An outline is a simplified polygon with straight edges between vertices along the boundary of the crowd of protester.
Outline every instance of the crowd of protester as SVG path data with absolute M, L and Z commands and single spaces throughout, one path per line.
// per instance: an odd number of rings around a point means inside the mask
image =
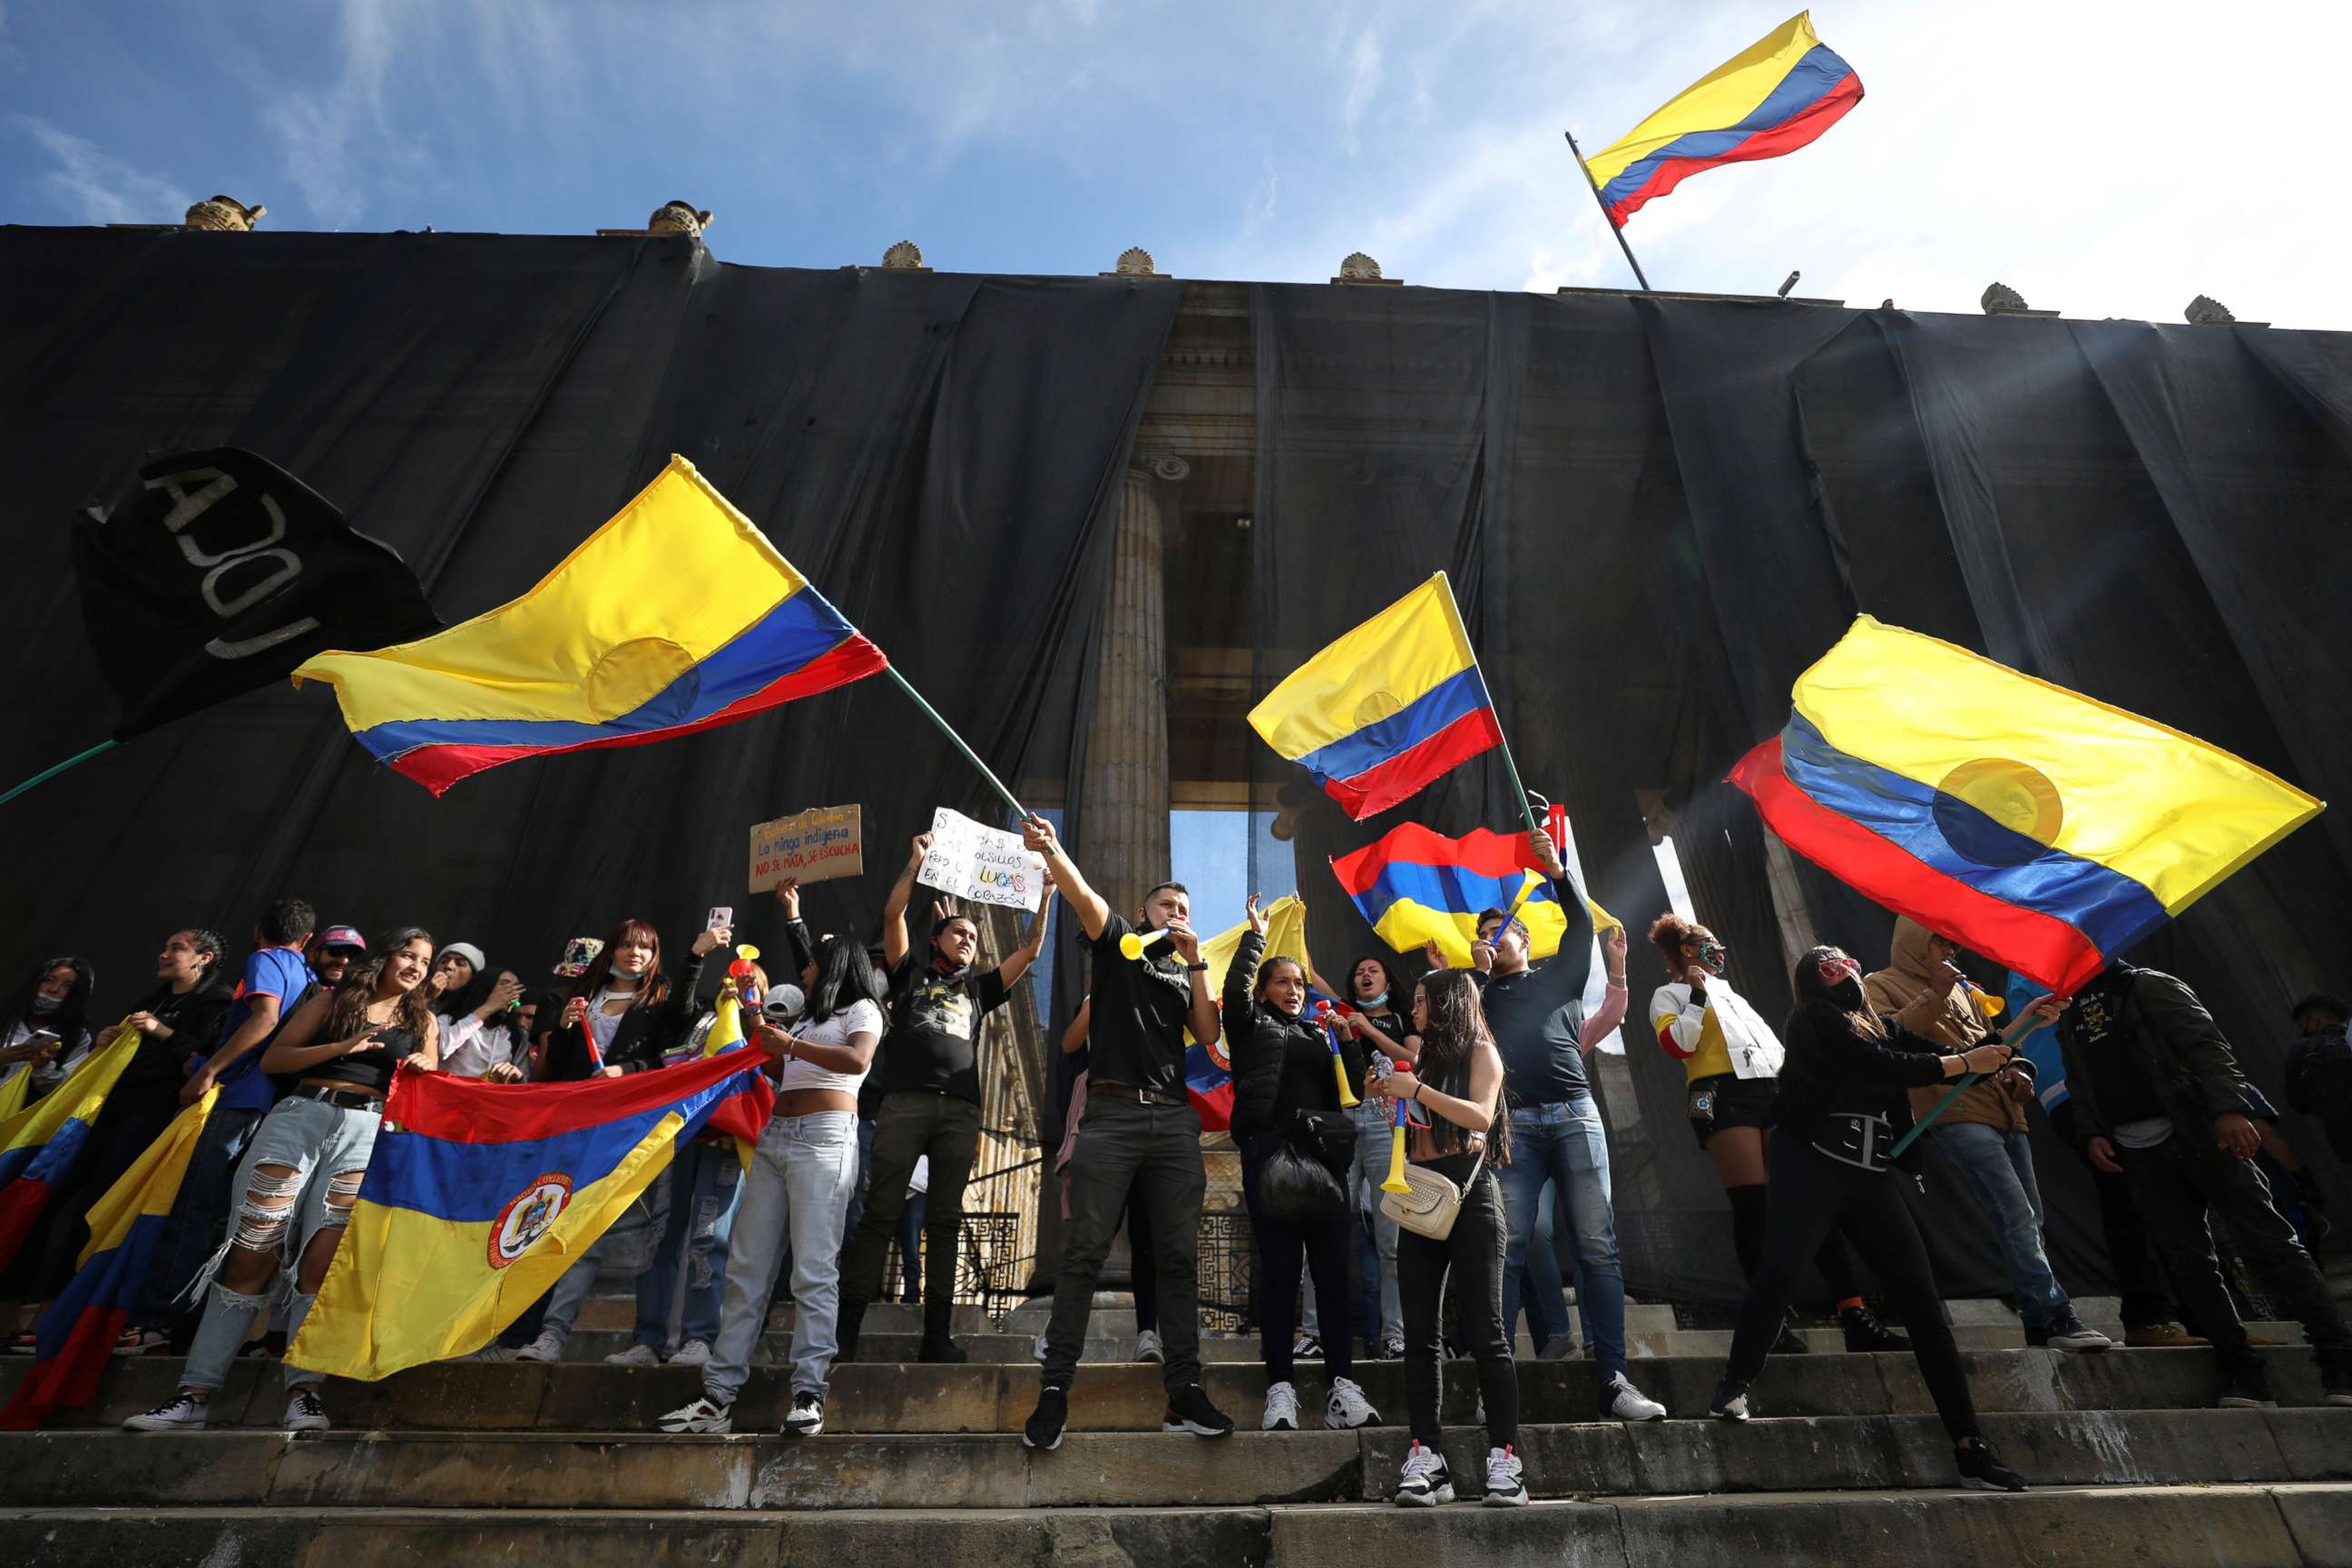
M 1402 1359 L 1411 1443 L 1394 1500 L 1421 1507 L 1454 1498 L 1437 1419 L 1446 1360 L 1471 1363 L 1487 1439 L 1483 1500 L 1525 1502 L 1514 1348 L 1523 1306 L 1542 1353 L 1575 1353 L 1562 1281 L 1573 1279 L 1604 1419 L 1645 1423 L 1669 1413 L 1633 1382 L 1606 1133 L 1585 1060 L 1626 1016 L 1626 933 L 1595 933 L 1582 892 L 1545 834 L 1528 840 L 1569 923 L 1556 954 L 1538 962 L 1517 911 L 1486 910 L 1465 968 L 1431 949 L 1418 981 L 1381 954 L 1359 959 L 1336 987 L 1295 956 L 1269 957 L 1257 899 L 1217 996 L 1183 884 L 1162 882 L 1123 915 L 1093 888 L 1042 819 L 1025 830 L 1050 886 L 1018 949 L 985 964 L 979 921 L 933 899 L 919 943 L 908 921 L 929 837 L 919 837 L 883 910 L 878 949 L 850 934 L 812 935 L 788 881 L 749 1045 L 766 1055 L 775 1109 L 747 1167 L 719 1133 L 686 1146 L 643 1202 L 654 1224 L 624 1365 L 697 1365 L 701 1394 L 658 1422 L 664 1432 L 726 1432 L 780 1289 L 793 1303 L 786 1434 L 821 1433 L 833 1365 L 855 1358 L 895 1241 L 907 1300 L 921 1301 L 920 1361 L 964 1362 L 951 1331 L 963 1198 L 981 1142 L 981 1029 L 1044 952 L 1056 902 L 1067 905 L 1091 957 L 1087 1000 L 1060 1040 L 1066 1132 L 1045 1185 L 1066 1222 L 1027 1447 L 1059 1447 L 1105 1263 L 1122 1228 L 1135 1258 L 1136 1359 L 1160 1366 L 1167 1430 L 1218 1438 L 1234 1428 L 1202 1386 L 1196 1248 L 1206 1177 L 1183 1066 L 1188 1040 L 1224 1044 L 1252 1241 L 1267 1431 L 1300 1426 L 1299 1362 L 1320 1361 L 1324 1426 L 1349 1429 L 1381 1420 L 1356 1375 L 1358 1356 Z M 2036 1076 L 2014 1040 L 2054 1025 L 2070 1092 L 2058 1129 L 2094 1173 L 2129 1345 L 2210 1344 L 2225 1373 L 2224 1405 L 2272 1400 L 2211 1237 L 2217 1215 L 2253 1279 L 2305 1330 L 2329 1403 L 2352 1405 L 2352 1334 L 2313 1259 L 2326 1205 L 2211 1017 L 2179 979 L 2117 962 L 2068 1002 L 2042 996 L 2000 1029 L 1944 937 L 1903 919 L 1880 972 L 1825 945 L 1797 963 L 1794 1009 L 1777 1031 L 1728 982 L 1730 952 L 1706 925 L 1667 914 L 1647 932 L 1666 970 L 1648 1014 L 1659 1047 L 1685 1069 L 1691 1131 L 1722 1183 L 1746 1295 L 1711 1415 L 1745 1422 L 1767 1356 L 1806 1350 L 1792 1308 L 1818 1269 L 1848 1349 L 1913 1354 L 1970 1486 L 2022 1489 L 1985 1444 L 1911 1197 L 1929 1148 L 1988 1219 L 2029 1344 L 2077 1354 L 2105 1351 L 2051 1267 L 2026 1127 Z M 394 1076 L 404 1068 L 513 1085 L 645 1073 L 700 1053 L 734 924 L 724 910 L 668 961 L 656 928 L 634 918 L 572 945 L 552 975 L 409 926 L 371 939 L 290 898 L 262 910 L 243 959 L 212 930 L 170 931 L 125 1016 L 137 1047 L 9 1280 L 26 1331 L 71 1275 L 94 1204 L 188 1103 L 215 1098 L 120 1353 L 184 1357 L 174 1397 L 125 1424 L 140 1431 L 200 1428 L 232 1360 L 258 1331 L 290 1339 L 310 1310 L 352 1210 Z M 41 963 L 0 1011 L 0 1097 L 36 1101 L 118 1037 L 94 1008 L 91 965 L 70 955 Z M 2318 993 L 2294 1003 L 2286 1097 L 2352 1159 L 2352 1009 Z M 560 1361 L 602 1262 L 600 1243 L 474 1360 Z M 1407 1162 L 1444 1201 L 1442 1225 L 1382 1202 L 1399 1110 Z M 288 1430 L 328 1427 L 317 1374 L 287 1365 Z M 1869 1268 L 1898 1334 L 1865 1304 L 1857 1262 Z

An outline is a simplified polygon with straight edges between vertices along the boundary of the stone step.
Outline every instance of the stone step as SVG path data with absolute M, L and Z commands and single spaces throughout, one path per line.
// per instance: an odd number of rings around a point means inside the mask
M 575 1330 L 632 1331 L 636 1321 L 636 1305 L 633 1295 L 598 1295 L 583 1300 L 574 1321 Z M 923 1308 L 918 1303 L 879 1301 L 869 1303 L 864 1322 L 870 1330 L 919 1335 L 923 1328 Z M 977 1304 L 956 1304 L 952 1309 L 952 1331 L 958 1335 L 992 1331 L 995 1326 L 987 1310 Z M 1097 1310 L 1097 1331 L 1109 1333 L 1123 1328 L 1131 1334 L 1134 1327 L 1132 1308 Z M 789 1328 L 795 1310 L 791 1303 L 780 1303 L 772 1311 L 772 1325 Z
M 629 1368 L 593 1363 L 440 1363 L 369 1384 L 331 1380 L 325 1398 L 341 1425 L 391 1429 L 644 1431 L 700 1391 L 699 1373 L 686 1367 Z M 2116 1351 L 2071 1357 L 2049 1351 L 1973 1352 L 1967 1355 L 1973 1397 L 1985 1411 L 2039 1412 L 2209 1408 L 2222 1388 L 2219 1368 L 2206 1351 Z M 864 1362 L 834 1369 L 826 1417 L 833 1431 L 886 1434 L 1016 1432 L 1036 1403 L 1041 1379 L 1034 1364 L 941 1366 Z M 1932 1408 L 1912 1357 L 1894 1354 L 1772 1358 L 1752 1395 L 1759 1410 L 1776 1415 L 1855 1415 L 1920 1413 Z M 1086 1366 L 1072 1394 L 1073 1431 L 1156 1431 L 1165 1397 L 1159 1366 L 1121 1362 Z M 109 1426 L 168 1399 L 181 1370 L 175 1358 L 116 1359 L 104 1374 L 96 1405 L 58 1413 L 53 1426 Z M 1523 1420 L 1535 1423 L 1583 1421 L 1597 1408 L 1597 1370 L 1587 1361 L 1518 1365 Z M 276 1362 L 242 1357 L 215 1402 L 217 1424 L 266 1426 L 279 1419 L 284 1399 Z M 1703 1411 L 1723 1371 L 1715 1358 L 1666 1358 L 1635 1368 L 1643 1388 L 1681 1416 Z M 1262 1410 L 1265 1378 L 1257 1365 L 1209 1364 L 1204 1384 L 1214 1404 L 1251 1426 Z M 2275 1394 L 2288 1406 L 2318 1405 L 2323 1393 L 2309 1354 L 2283 1349 L 2262 1352 Z M 738 1405 L 744 1428 L 775 1430 L 790 1403 L 786 1380 L 765 1372 L 751 1378 Z M 1359 1363 L 1357 1379 L 1389 1420 L 1402 1421 L 1406 1400 L 1402 1363 Z M 1469 1363 L 1448 1363 L 1442 1388 L 1446 1420 L 1468 1422 L 1476 1394 Z M 1307 1365 L 1297 1383 L 1304 1409 L 1318 1421 L 1328 1386 L 1318 1365 Z M 0 1399 L 10 1394 L 30 1363 L 0 1362 Z
M 12 1507 L 499 1508 L 520 1501 L 608 1509 L 899 1509 L 1175 1507 L 1386 1500 L 1411 1441 L 1401 1426 L 1350 1432 L 1240 1433 L 1213 1442 L 1179 1434 L 1074 1433 L 1055 1454 L 1030 1453 L 1010 1436 L 816 1436 L 342 1431 L 297 1436 L 263 1429 L 136 1435 L 85 1430 L 0 1435 L 0 1461 Z M 1773 1417 L 1740 1426 L 1699 1418 L 1634 1426 L 1599 1422 L 1521 1426 L 1518 1441 L 1530 1492 L 1544 1497 L 1954 1487 L 1951 1447 L 1933 1416 Z M 2352 1480 L 2352 1409 L 2004 1413 L 1984 1418 L 1985 1436 L 2011 1467 L 2043 1485 L 2168 1485 Z M 1458 1490 L 1475 1491 L 1483 1473 L 1484 1431 L 1449 1427 L 1444 1443 Z
M 424 1563 L 563 1563 L 567 1568 L 657 1568 L 720 1563 L 749 1568 L 835 1563 L 865 1568 L 937 1568 L 940 1563 L 1228 1564 L 1261 1568 L 1327 1568 L 1330 1563 L 1550 1563 L 1580 1568 L 1668 1562 L 1679 1568 L 1916 1568 L 1937 1563 L 2131 1563 L 2140 1568 L 2339 1568 L 2352 1561 L 2352 1488 L 2329 1484 L 2039 1489 L 2021 1496 L 1906 1489 L 1539 1502 L 1518 1510 L 1455 1506 L 1413 1511 L 1374 1503 L 1185 1509 L 854 1510 L 567 1509 L 524 1505 L 509 1510 L 289 1508 L 264 1511 L 183 1506 L 43 1510 L 0 1504 L 0 1563 L 105 1563 L 109 1568 L 176 1568 L 197 1563 L 379 1568 Z

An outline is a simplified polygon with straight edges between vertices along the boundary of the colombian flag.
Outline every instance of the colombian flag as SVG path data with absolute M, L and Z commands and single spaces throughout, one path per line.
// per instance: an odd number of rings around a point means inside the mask
M 1248 715 L 1249 721 L 1274 750 L 1311 771 L 1320 786 L 1354 818 L 1360 819 L 1403 801 L 1454 767 L 1502 742 L 1498 723 L 1444 573 L 1440 574 L 1319 652 L 1276 686 Z
M 1436 941 L 1452 967 L 1468 966 L 1479 912 L 1488 909 L 1515 910 L 1528 930 L 1531 957 L 1541 960 L 1557 952 L 1569 922 L 1551 881 L 1539 868 L 1525 834 L 1505 835 L 1480 828 L 1460 838 L 1448 838 L 1419 825 L 1405 824 L 1363 848 L 1330 860 L 1334 873 L 1360 913 L 1391 949 L 1407 952 Z M 1588 899 L 1596 932 L 1621 923 Z M 1564 830 L 1556 823 L 1551 832 L 1556 843 L 1566 844 Z
M 1204 1131 L 1223 1131 L 1229 1128 L 1233 1101 L 1230 1046 L 1221 1030 L 1217 1043 L 1205 1047 L 1192 1038 L 1188 1028 L 1185 1071 L 1188 1098 L 1202 1119 Z M 1278 957 L 1294 958 L 1305 971 L 1313 972 L 1305 943 L 1305 908 L 1296 894 L 1281 897 L 1263 910 L 1268 924 L 1265 961 Z M 1209 968 L 1194 983 L 1207 984 L 1213 995 L 1222 997 L 1225 978 L 1248 928 L 1246 921 L 1202 942 L 1201 959 Z
M 2254 765 L 2177 731 L 2010 669 L 1962 648 L 1861 616 L 1832 650 L 1797 680 L 1788 727 L 1745 756 L 1729 776 L 1788 846 L 1888 908 L 2064 995 L 2322 808 L 2322 803 Z
M 55 1090 L 0 1125 L 0 1268 L 5 1268 L 46 1207 L 52 1192 L 68 1177 L 80 1158 L 104 1101 L 142 1043 L 138 1031 L 119 1026 L 109 1044 L 85 1059 Z
M 293 676 L 331 681 L 352 736 L 388 765 L 438 795 L 467 774 L 520 758 L 576 749 L 641 744 L 726 723 L 878 672 L 888 663 L 689 462 L 676 456 L 657 478 L 523 596 L 437 635 L 370 652 L 326 651 L 303 663 Z
M 359 1197 L 317 1300 L 285 1357 L 294 1366 L 366 1381 L 481 1348 L 552 1284 L 670 1163 L 678 1141 L 708 1127 L 756 1142 L 774 1102 L 760 1053 L 737 1050 L 654 1071 L 572 1084 L 501 1086 L 404 1070 L 396 1077 Z
M 1819 137 L 1861 100 L 1864 88 L 1850 65 L 1817 39 L 1807 12 L 1689 87 L 1614 143 L 1585 161 L 1611 221 L 1619 226 L 1650 199 L 1666 195 L 1689 175 L 1727 163 L 1771 158 L 1796 151 Z
M 98 1381 L 145 1284 L 154 1252 L 166 1233 L 184 1173 L 218 1093 L 215 1089 L 180 1112 L 153 1143 L 86 1214 L 90 1236 L 74 1276 L 44 1310 L 37 1326 L 37 1360 L 0 1416 L 0 1429 L 21 1430 L 37 1426 L 55 1407 L 89 1405 L 96 1397 Z

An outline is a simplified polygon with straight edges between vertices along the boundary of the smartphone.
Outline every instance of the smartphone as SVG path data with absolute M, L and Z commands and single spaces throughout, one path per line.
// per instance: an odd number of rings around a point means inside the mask
M 61 1044 L 61 1037 L 53 1029 L 41 1028 L 29 1031 L 23 1044 L 44 1053 L 54 1053 Z
M 711 930 L 731 928 L 734 910 L 731 906 L 715 906 L 710 909 L 705 929 Z

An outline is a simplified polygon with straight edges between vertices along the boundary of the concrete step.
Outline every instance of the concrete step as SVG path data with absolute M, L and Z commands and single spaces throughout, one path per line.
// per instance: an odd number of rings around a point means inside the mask
M 593 1296 L 583 1302 L 573 1324 L 580 1331 L 614 1331 L 628 1333 L 636 1322 L 636 1306 L 634 1295 L 606 1295 Z M 919 1335 L 923 1328 L 922 1305 L 895 1301 L 870 1302 L 864 1321 L 870 1330 Z M 961 1335 L 994 1331 L 994 1324 L 986 1309 L 975 1304 L 956 1304 L 952 1309 L 953 1332 Z M 1134 1328 L 1132 1308 L 1120 1310 L 1106 1309 L 1098 1310 L 1097 1332 L 1110 1333 L 1122 1327 L 1131 1334 Z M 771 1313 L 773 1326 L 790 1327 L 795 1308 L 790 1303 L 779 1303 Z
M 343 1426 L 394 1429 L 644 1431 L 699 1392 L 699 1373 L 686 1367 L 635 1368 L 572 1363 L 435 1364 L 370 1384 L 331 1380 L 325 1397 Z M 2033 1412 L 2210 1408 L 2222 1379 L 2210 1352 L 2122 1350 L 2071 1357 L 2048 1350 L 1969 1352 L 1970 1388 L 1980 1410 Z M 833 1431 L 884 1434 L 1016 1432 L 1036 1402 L 1041 1380 L 1034 1364 L 938 1366 L 860 1363 L 834 1369 L 827 1421 Z M 1773 1357 L 1753 1393 L 1758 1409 L 1775 1415 L 1852 1415 L 1922 1413 L 1932 1408 L 1912 1357 L 1902 1354 Z M 1072 1394 L 1073 1430 L 1156 1431 L 1165 1397 L 1159 1366 L 1124 1362 L 1085 1366 Z M 113 1361 L 93 1407 L 58 1413 L 56 1426 L 110 1426 L 168 1399 L 181 1370 L 176 1358 L 148 1357 Z M 1519 1364 L 1523 1419 L 1531 1423 L 1583 1421 L 1597 1408 L 1597 1370 L 1586 1361 Z M 215 1403 L 218 1424 L 266 1426 L 279 1419 L 284 1396 L 274 1360 L 240 1358 Z M 1723 1371 L 1717 1358 L 1667 1358 L 1639 1364 L 1636 1382 L 1679 1415 L 1703 1412 Z M 1256 1364 L 1211 1364 L 1203 1370 L 1210 1397 L 1236 1419 L 1254 1426 L 1262 1407 L 1265 1376 Z M 2316 1406 L 2323 1396 L 2313 1359 L 2299 1350 L 2262 1352 L 2275 1394 L 2289 1406 Z M 745 1429 L 776 1429 L 790 1401 L 785 1379 L 762 1372 L 745 1387 L 738 1409 Z M 1356 1368 L 1368 1397 L 1392 1421 L 1402 1420 L 1405 1402 L 1402 1363 L 1370 1361 Z M 1441 1406 L 1448 1421 L 1469 1421 L 1476 1393 L 1468 1363 L 1447 1363 Z M 1304 1407 L 1318 1418 L 1328 1387 L 1318 1365 L 1307 1365 L 1297 1383 Z M 0 1362 L 0 1399 L 10 1394 L 30 1363 Z
M 1176 1509 L 965 1510 L 931 1511 L 634 1510 L 519 1507 L 510 1510 L 292 1508 L 265 1511 L 184 1506 L 44 1510 L 0 1504 L 0 1561 L 26 1563 L 103 1563 L 110 1568 L 178 1568 L 184 1564 L 270 1563 L 312 1568 L 375 1568 L 426 1563 L 563 1563 L 567 1568 L 666 1568 L 721 1563 L 750 1568 L 834 1563 L 866 1568 L 936 1568 L 941 1563 L 1215 1564 L 1222 1568 L 1327 1568 L 1330 1563 L 1554 1563 L 1565 1568 L 1622 1568 L 1626 1563 L 1673 1563 L 1679 1568 L 1916 1568 L 1933 1563 L 2026 1563 L 2072 1568 L 2126 1562 L 2142 1568 L 2340 1568 L 2352 1562 L 2352 1487 L 2292 1484 L 2037 1489 L 2018 1497 L 1927 1489 L 1539 1502 L 1517 1510 L 1456 1506 L 1416 1511 L 1368 1504 Z
M 1400 1426 L 1349 1432 L 1240 1433 L 1220 1441 L 1157 1434 L 1071 1433 L 1058 1453 L 1030 1453 L 1010 1436 L 818 1436 L 341 1431 L 299 1436 L 258 1428 L 136 1436 L 89 1430 L 0 1435 L 0 1466 L 13 1507 L 501 1508 L 519 1502 L 615 1509 L 944 1509 L 1214 1506 L 1385 1500 L 1411 1441 Z M 1596 1422 L 1520 1426 L 1528 1488 L 1539 1497 L 1948 1488 L 1958 1484 L 1949 1443 L 1933 1416 L 1775 1417 L 1739 1426 L 1701 1419 L 1634 1426 Z M 2028 1479 L 2049 1485 L 2166 1485 L 2352 1480 L 2352 1409 L 1998 1414 L 1984 1418 L 1986 1438 Z M 1444 1443 L 1458 1490 L 1475 1491 L 1483 1473 L 1484 1431 L 1449 1427 Z

